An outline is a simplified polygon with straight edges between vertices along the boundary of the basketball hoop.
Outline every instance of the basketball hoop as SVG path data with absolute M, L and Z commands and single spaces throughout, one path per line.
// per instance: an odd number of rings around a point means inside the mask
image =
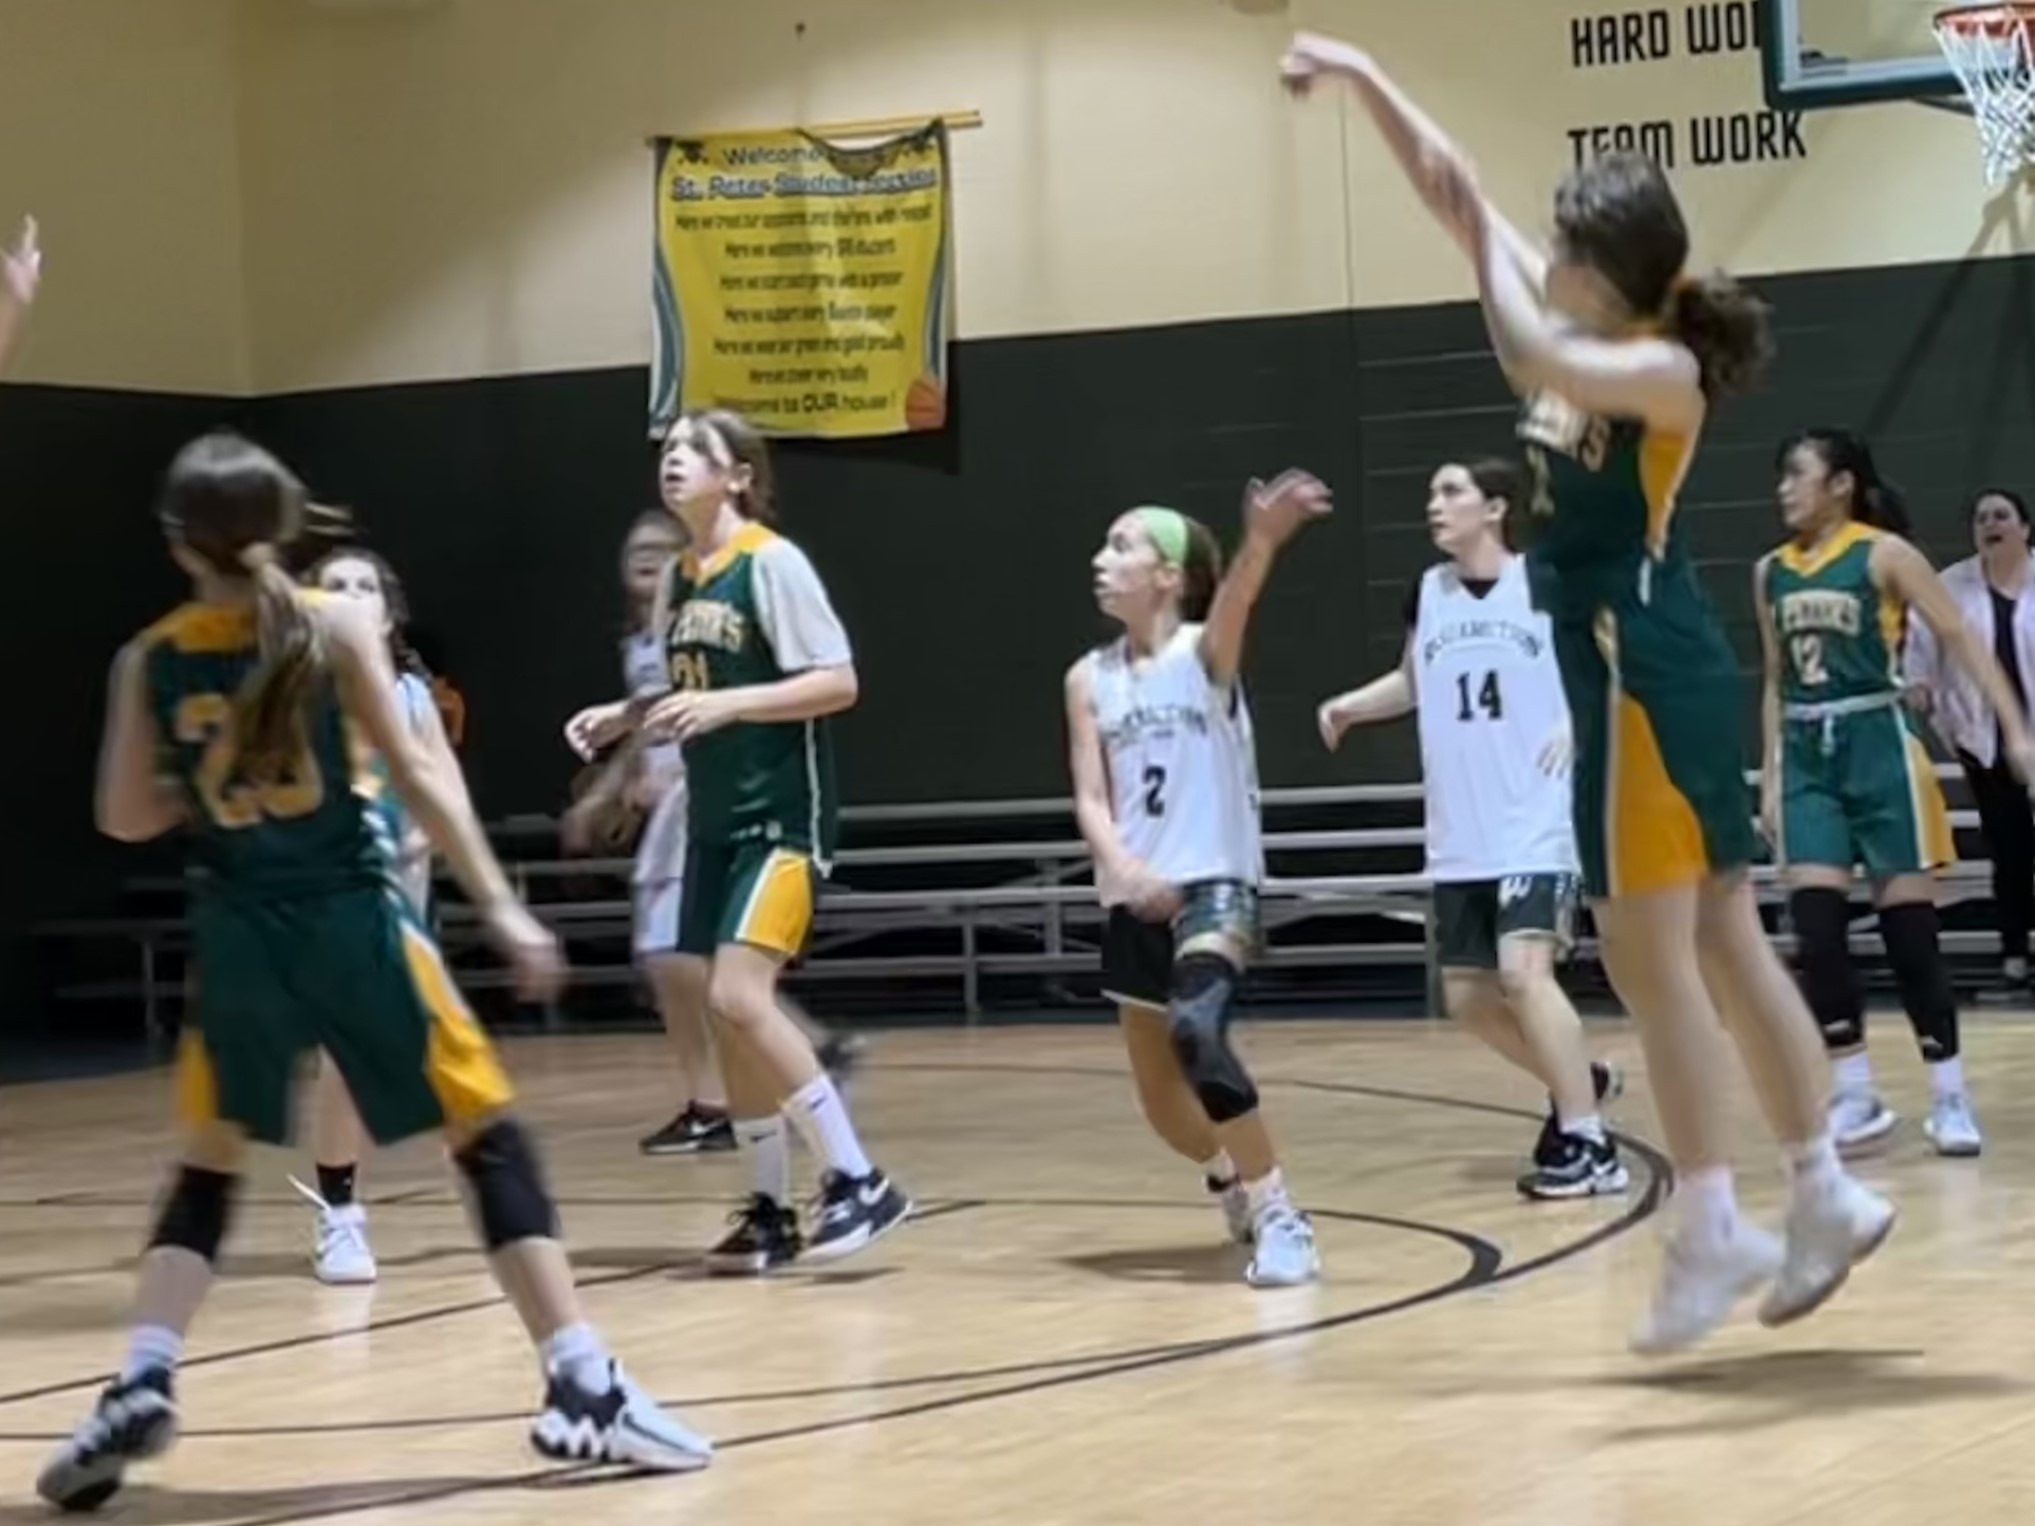
M 2021 167 L 2035 159 L 2035 0 L 2014 3 L 1965 6 L 1938 11 L 1931 24 L 1942 51 L 1970 101 L 1982 147 L 1986 183 L 1996 187 L 2011 179 Z

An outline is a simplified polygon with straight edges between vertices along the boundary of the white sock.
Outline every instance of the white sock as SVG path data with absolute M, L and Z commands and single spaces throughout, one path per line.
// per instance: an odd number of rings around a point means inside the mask
M 1864 1095 L 1872 1091 L 1873 1081 L 1871 1064 L 1868 1052 L 1862 1051 L 1839 1058 L 1833 1062 L 1833 1075 L 1836 1092 L 1841 1095 L 1851 1094 Z
M 1606 1131 L 1600 1114 L 1592 1113 L 1571 1120 L 1559 1122 L 1560 1132 L 1582 1138 L 1596 1144 L 1606 1143 Z
M 1825 1130 L 1809 1141 L 1785 1146 L 1786 1165 L 1793 1191 L 1822 1190 L 1834 1183 L 1843 1175 L 1843 1169 L 1830 1132 Z
M 150 1369 L 174 1369 L 181 1359 L 184 1347 L 184 1337 L 165 1326 L 144 1324 L 134 1327 L 130 1334 L 128 1353 L 121 1375 L 122 1379 L 131 1381 Z
M 1728 1166 L 1715 1166 L 1688 1172 L 1678 1178 L 1675 1194 L 1682 1230 L 1703 1245 L 1718 1245 L 1730 1239 L 1738 1221 L 1738 1214 L 1732 1172 Z
M 542 1354 L 548 1373 L 564 1377 L 586 1393 L 606 1394 L 613 1387 L 612 1362 L 599 1336 L 589 1324 L 581 1322 L 562 1327 L 543 1343 Z
M 1964 1095 L 1965 1089 L 1961 1058 L 1952 1058 L 1934 1063 L 1929 1066 L 1933 1095 L 1937 1100 Z
M 863 1150 L 845 1105 L 832 1079 L 823 1073 L 789 1098 L 789 1111 L 808 1147 L 831 1169 L 857 1181 L 871 1174 L 872 1168 Z
M 1237 1177 L 1234 1165 L 1227 1151 L 1220 1150 L 1208 1160 L 1199 1163 L 1199 1168 L 1206 1181 L 1226 1185 L 1233 1183 Z
M 1265 1175 L 1245 1184 L 1250 1210 L 1254 1220 L 1261 1220 L 1267 1213 L 1290 1206 L 1282 1169 L 1275 1167 Z
M 791 1185 L 788 1130 L 783 1114 L 772 1114 L 762 1118 L 733 1120 L 733 1128 L 739 1147 L 750 1154 L 753 1191 L 781 1206 L 788 1206 L 791 1196 Z

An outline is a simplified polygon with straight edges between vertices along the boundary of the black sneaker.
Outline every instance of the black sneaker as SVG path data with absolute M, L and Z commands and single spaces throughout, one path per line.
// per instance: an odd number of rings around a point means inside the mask
M 1623 1073 L 1615 1066 L 1593 1061 L 1591 1066 L 1594 1100 L 1601 1106 L 1622 1096 L 1624 1082 Z M 1561 1137 L 1556 1113 L 1551 1099 L 1531 1157 L 1537 1165 L 1551 1160 L 1559 1152 Z
M 127 1465 L 163 1455 L 177 1439 L 178 1421 L 171 1374 L 166 1368 L 151 1368 L 131 1380 L 118 1380 L 103 1391 L 93 1412 L 43 1469 L 37 1480 L 37 1491 L 44 1499 L 67 1513 L 97 1510 L 119 1490 Z
M 1537 1158 L 1533 1168 L 1518 1179 L 1516 1188 L 1525 1197 L 1538 1200 L 1560 1200 L 1626 1191 L 1630 1179 L 1614 1144 L 1608 1140 L 1598 1141 L 1574 1134 L 1557 1133 L 1555 1146 L 1545 1158 Z
M 760 1275 L 791 1263 L 800 1253 L 803 1243 L 795 1212 L 759 1192 L 731 1216 L 732 1231 L 706 1254 L 708 1272 L 721 1275 Z
M 611 1386 L 603 1393 L 592 1393 L 562 1375 L 553 1374 L 548 1382 L 544 1408 L 528 1433 L 533 1448 L 546 1457 L 570 1462 L 606 1462 L 666 1472 L 698 1470 L 708 1465 L 713 1455 L 712 1443 L 667 1413 L 626 1376 L 618 1364 L 610 1364 Z
M 728 1114 L 706 1112 L 690 1102 L 685 1110 L 664 1127 L 641 1140 L 638 1145 L 642 1153 L 651 1156 L 733 1151 L 738 1145 Z
M 828 1172 L 823 1182 L 818 1222 L 804 1256 L 807 1260 L 826 1261 L 845 1257 L 864 1248 L 901 1223 L 911 1212 L 913 1202 L 881 1172 L 873 1169 L 859 1180 L 838 1172 Z

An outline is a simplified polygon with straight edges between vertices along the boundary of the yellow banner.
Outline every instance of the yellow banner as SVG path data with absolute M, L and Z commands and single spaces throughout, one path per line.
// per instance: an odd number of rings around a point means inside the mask
M 938 122 L 870 147 L 842 148 L 796 130 L 660 140 L 656 145 L 655 353 L 652 376 L 650 432 L 660 435 L 680 412 L 709 407 L 732 408 L 769 433 L 845 437 L 940 429 L 947 418 L 947 358 L 952 288 L 948 145 L 945 124 Z

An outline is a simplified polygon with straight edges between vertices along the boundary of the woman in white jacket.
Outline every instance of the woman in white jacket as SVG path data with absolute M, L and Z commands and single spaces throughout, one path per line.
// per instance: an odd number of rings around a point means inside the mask
M 2027 992 L 2030 929 L 2035 922 L 2035 823 L 2029 792 L 2008 767 L 1998 718 L 1975 683 L 1952 663 L 1920 622 L 1911 622 L 1905 663 L 1914 698 L 1941 739 L 1956 751 L 1970 785 L 1992 862 L 1993 889 L 2000 936 L 2003 983 L 2010 998 Z M 2026 707 L 2035 675 L 2035 560 L 2031 560 L 2031 515 L 2025 500 L 2011 490 L 1989 486 L 1974 495 L 1968 511 L 1977 553 L 1943 570 L 1942 581 L 1959 603 L 1965 621 L 1986 643 Z

